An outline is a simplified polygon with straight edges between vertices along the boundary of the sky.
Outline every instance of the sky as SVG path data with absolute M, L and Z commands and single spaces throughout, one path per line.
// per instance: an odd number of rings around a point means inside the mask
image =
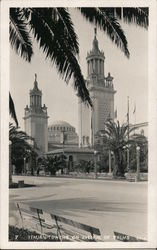
M 114 87 L 117 92 L 115 95 L 115 109 L 117 109 L 118 120 L 121 122 L 126 122 L 127 104 L 127 96 L 129 96 L 130 103 L 130 122 L 135 123 L 135 115 L 133 115 L 133 111 L 136 102 L 136 123 L 148 121 L 148 55 L 148 31 L 133 24 L 128 25 L 128 24 L 121 23 L 122 26 L 128 41 L 128 46 L 130 53 L 130 59 L 126 58 L 121 50 L 118 48 L 111 41 L 104 32 L 97 29 L 97 38 L 99 42 L 99 49 L 104 51 L 105 57 L 105 77 L 109 71 L 114 78 Z M 54 121 L 59 120 L 64 120 L 68 122 L 78 130 L 78 100 L 75 92 L 72 86 L 72 81 L 67 85 L 60 77 L 55 66 L 49 60 L 45 60 L 45 56 L 41 49 L 39 49 L 38 45 L 35 41 L 33 44 L 34 54 L 31 63 L 26 62 L 10 48 L 10 90 L 13 98 L 20 127 L 24 130 L 24 109 L 27 104 L 29 105 L 29 90 L 33 88 L 35 76 L 35 72 L 37 75 L 38 87 L 43 91 L 42 101 L 48 108 L 48 124 L 50 124 Z M 87 53 L 92 47 L 92 43 L 94 36 L 94 26 L 86 21 L 79 12 L 78 10 L 72 9 L 70 11 L 74 26 L 79 39 L 80 51 L 79 62 L 85 79 L 87 75 L 87 68 L 86 59 Z

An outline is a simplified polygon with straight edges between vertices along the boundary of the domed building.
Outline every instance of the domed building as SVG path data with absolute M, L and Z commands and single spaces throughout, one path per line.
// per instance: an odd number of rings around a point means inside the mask
M 53 123 L 48 126 L 48 151 L 49 151 L 60 148 L 66 147 L 78 147 L 78 136 L 76 132 L 74 127 L 67 122 L 65 121 L 54 121 Z

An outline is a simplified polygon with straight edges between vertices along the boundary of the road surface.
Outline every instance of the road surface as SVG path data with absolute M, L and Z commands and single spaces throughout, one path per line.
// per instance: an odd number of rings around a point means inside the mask
M 10 189 L 10 223 L 15 224 L 17 223 L 15 202 L 24 202 L 28 204 L 42 209 L 48 212 L 60 215 L 64 217 L 73 219 L 80 222 L 99 228 L 104 239 L 108 241 L 113 241 L 113 232 L 116 231 L 140 238 L 147 239 L 147 182 L 141 182 L 137 183 L 133 182 L 118 181 L 96 180 L 62 178 L 40 177 L 34 177 L 14 176 L 13 181 L 23 180 L 27 183 L 37 185 L 33 187 L 14 189 Z

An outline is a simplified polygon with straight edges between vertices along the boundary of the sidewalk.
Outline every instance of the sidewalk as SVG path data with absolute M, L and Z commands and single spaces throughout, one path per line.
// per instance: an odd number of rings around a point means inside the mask
M 54 178 L 52 177 L 59 178 L 64 178 L 81 179 L 101 180 L 114 181 L 132 182 L 135 182 L 135 173 L 130 173 L 125 176 L 127 177 L 121 177 L 113 178 L 112 174 L 104 173 L 98 173 L 96 177 L 95 173 L 86 174 L 84 173 L 80 173 L 62 174 L 50 175 L 46 175 L 42 173 L 43 174 L 35 175 L 33 176 L 38 177 L 47 177 Z M 149 181 L 148 180 L 148 174 L 146 173 L 141 173 L 140 176 L 140 181 L 137 182 Z M 30 175 L 19 175 L 21 176 L 32 176 Z M 17 176 L 19 176 L 18 175 L 14 175 Z

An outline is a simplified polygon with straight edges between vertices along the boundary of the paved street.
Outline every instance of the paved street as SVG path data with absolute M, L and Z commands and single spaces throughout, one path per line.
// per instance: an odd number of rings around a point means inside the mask
M 113 231 L 124 233 L 141 238 L 147 238 L 147 182 L 140 182 L 140 183 L 116 181 L 94 180 L 62 178 L 38 177 L 32 177 L 14 176 L 13 181 L 23 180 L 27 183 L 34 184 L 37 186 L 17 189 L 10 189 L 10 224 L 17 224 L 16 213 L 16 208 L 14 202 L 24 202 L 30 205 L 44 209 L 45 211 L 54 213 L 86 224 L 100 228 L 102 235 L 106 237 L 110 236 L 109 242 L 113 240 Z

